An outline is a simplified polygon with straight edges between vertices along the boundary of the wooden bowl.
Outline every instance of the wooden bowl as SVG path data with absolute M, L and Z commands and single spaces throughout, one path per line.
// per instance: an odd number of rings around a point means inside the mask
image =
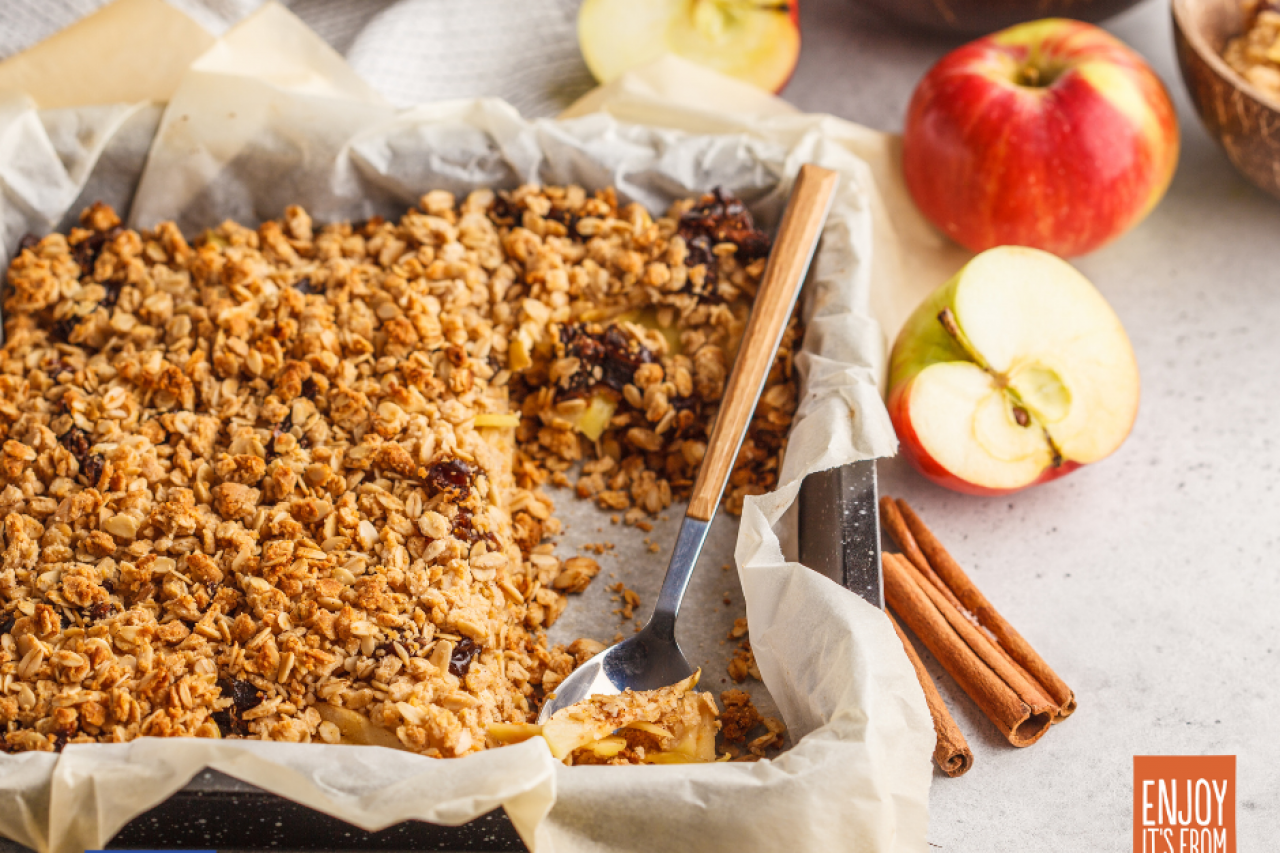
M 1173 0 L 1172 7 L 1177 55 L 1186 87 L 1204 125 L 1223 147 L 1232 163 L 1250 182 L 1280 199 L 1280 104 L 1271 100 L 1230 67 L 1221 56 L 1227 42 L 1245 30 L 1246 13 L 1241 0 Z
M 913 27 L 966 36 L 984 35 L 1014 24 L 1049 17 L 1065 17 L 1092 22 L 1097 22 L 1126 10 L 1142 0 L 859 0 L 863 5 L 873 8 L 888 18 Z

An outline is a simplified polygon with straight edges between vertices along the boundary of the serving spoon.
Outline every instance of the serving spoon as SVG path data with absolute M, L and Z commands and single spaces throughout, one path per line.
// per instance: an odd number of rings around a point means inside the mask
M 833 199 L 838 177 L 835 172 L 805 163 L 797 176 L 729 379 L 653 613 L 643 629 L 634 636 L 603 651 L 583 663 L 548 696 L 539 714 L 539 723 L 546 723 L 557 711 L 596 695 L 616 695 L 626 690 L 645 691 L 673 685 L 695 672 L 679 647 L 674 633 L 678 609 L 688 584 L 800 290 Z

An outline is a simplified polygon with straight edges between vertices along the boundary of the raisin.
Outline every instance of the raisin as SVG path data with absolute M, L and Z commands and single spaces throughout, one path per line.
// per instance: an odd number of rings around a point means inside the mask
M 60 731 L 56 733 L 54 743 L 54 752 L 61 752 L 68 742 L 68 733 Z
M 460 508 L 454 518 L 451 533 L 453 537 L 470 545 L 482 539 L 491 543 L 496 547 L 498 543 L 497 538 L 490 532 L 481 532 L 475 528 L 472 514 L 468 509 Z
M 72 258 L 80 268 L 82 278 L 92 276 L 96 262 L 104 246 L 110 241 L 123 232 L 123 228 L 118 225 L 104 232 L 95 232 L 79 242 L 72 249 Z
M 12 630 L 16 622 L 16 618 L 11 614 L 5 614 L 0 617 L 0 635 L 11 633 Z
M 224 737 L 228 735 L 245 736 L 249 734 L 248 724 L 241 717 L 242 713 L 261 704 L 265 698 L 264 694 L 250 682 L 244 680 L 225 678 L 218 678 L 218 684 L 223 696 L 231 698 L 233 705 L 223 710 L 215 712 L 211 715 Z
M 489 210 L 490 218 L 494 220 L 497 224 L 510 226 L 516 224 L 520 208 L 513 204 L 507 194 L 499 192 L 495 196 Z
M 275 445 L 280 436 L 288 432 L 293 428 L 292 417 L 292 412 L 290 411 L 281 422 L 272 426 L 270 445 L 267 456 L 267 461 L 270 461 L 278 455 L 279 451 L 276 450 Z
M 636 370 L 643 364 L 658 361 L 653 352 L 616 325 L 609 326 L 600 334 L 592 334 L 580 325 L 565 325 L 560 327 L 560 335 L 566 354 L 580 359 L 580 369 L 569 380 L 568 391 L 583 391 L 600 384 L 620 393 L 626 385 L 633 382 Z
M 320 293 L 320 289 L 314 286 L 310 277 L 303 277 L 294 283 L 293 287 L 301 293 L 305 295 L 310 295 Z
M 90 486 L 96 485 L 102 473 L 105 463 L 104 457 L 99 454 L 90 454 L 91 443 L 87 432 L 77 427 L 73 426 L 58 439 L 76 459 L 80 467 L 80 471 L 86 478 Z
M 458 641 L 451 654 L 448 668 L 450 673 L 460 678 L 464 678 L 468 673 L 473 660 L 483 651 L 483 647 L 470 638 L 464 637 Z
M 116 608 L 114 604 L 110 602 L 98 602 L 91 606 L 89 610 L 89 615 L 92 620 L 96 622 L 108 618 L 116 612 Z
M 114 281 L 110 281 L 103 284 L 105 294 L 99 305 L 109 309 L 115 307 L 123 287 L 123 283 Z
M 91 445 L 87 432 L 73 425 L 66 433 L 59 437 L 59 441 L 78 461 L 82 461 L 89 453 Z
M 33 233 L 25 233 L 18 243 L 18 253 L 28 250 L 33 250 L 38 247 L 41 238 Z
M 104 457 L 99 454 L 92 454 L 85 460 L 81 466 L 81 470 L 91 486 L 96 486 L 100 478 L 105 465 Z
M 302 396 L 309 400 L 314 401 L 319 393 L 319 387 L 313 378 L 309 377 L 302 382 L 301 391 Z
M 56 322 L 53 327 L 53 332 L 56 339 L 63 342 L 69 342 L 72 334 L 83 318 L 82 316 L 70 315 Z
M 258 706 L 265 700 L 265 694 L 248 680 L 220 678 L 217 683 L 224 696 L 228 696 L 232 699 L 234 708 L 240 712 L 246 711 Z
M 460 508 L 454 518 L 452 526 L 452 536 L 459 540 L 471 544 L 480 536 L 473 526 L 472 512 L 464 508 Z
M 460 460 L 454 459 L 447 459 L 433 464 L 428 470 L 426 479 L 429 486 L 437 493 L 447 493 L 452 495 L 455 500 L 465 500 L 470 494 L 470 490 L 472 470 L 470 466 Z
M 577 230 L 580 217 L 568 210 L 558 208 L 554 208 L 544 217 L 548 220 L 555 221 L 565 226 L 569 236 L 580 238 L 581 236 Z
M 685 262 L 686 267 L 705 266 L 706 274 L 702 286 L 695 286 L 691 278 L 685 289 L 704 301 L 717 301 L 716 287 L 718 259 L 712 250 L 717 243 L 732 243 L 737 247 L 736 259 L 745 264 L 768 255 L 771 244 L 769 236 L 755 227 L 753 218 L 743 202 L 730 192 L 719 187 L 701 198 L 698 205 L 682 215 L 676 231 L 685 241 L 688 252 Z

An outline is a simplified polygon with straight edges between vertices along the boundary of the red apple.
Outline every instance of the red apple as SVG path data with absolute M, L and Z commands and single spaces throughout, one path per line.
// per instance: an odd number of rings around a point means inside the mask
M 1093 285 L 1067 263 L 1044 251 L 1020 247 L 999 247 L 978 255 L 918 307 L 902 329 L 891 353 L 888 407 L 904 456 L 929 479 L 954 490 L 975 494 L 1002 494 L 1052 480 L 1113 453 L 1130 433 L 1138 409 L 1139 378 L 1133 350 L 1119 319 Z
M 800 54 L 800 33 L 796 0 L 588 0 L 580 8 L 578 23 L 580 46 L 587 65 L 599 82 L 606 83 L 629 70 L 670 53 L 775 93 L 781 90 L 790 78 Z
M 910 102 L 903 142 L 903 167 L 907 186 L 922 212 L 953 239 L 976 252 L 1007 243 L 1035 247 L 1066 257 L 1089 253 L 1134 226 L 1158 203 L 1173 176 L 1180 140 L 1174 109 L 1162 82 L 1138 54 L 1097 26 L 1063 19 L 1048 19 L 1015 26 L 967 44 L 944 57 L 923 77 Z

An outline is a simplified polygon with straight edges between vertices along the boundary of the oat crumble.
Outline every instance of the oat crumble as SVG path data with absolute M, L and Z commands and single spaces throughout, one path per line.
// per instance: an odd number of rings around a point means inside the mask
M 1266 2 L 1254 6 L 1254 10 L 1249 16 L 1249 24 L 1244 34 L 1229 41 L 1223 55 L 1228 64 L 1251 84 L 1276 102 L 1280 102 L 1280 9 Z
M 581 461 L 576 493 L 637 523 L 688 493 L 769 247 L 738 201 L 721 193 L 678 204 L 657 222 L 636 204 L 620 209 L 611 191 L 525 187 L 510 193 L 428 194 L 400 220 L 316 226 L 300 207 L 254 230 L 227 222 L 189 243 L 170 222 L 144 233 L 125 229 L 110 207 L 93 205 L 69 234 L 26 240 L 10 265 L 0 366 L 0 749 L 22 751 L 160 735 L 386 743 L 433 756 L 458 756 L 510 740 L 494 732 L 531 722 L 542 696 L 599 648 L 589 640 L 549 649 L 543 632 L 600 571 L 591 557 L 558 558 L 547 539 L 563 529 L 541 484 L 560 481 Z M 797 395 L 791 352 L 800 332 L 792 322 L 727 491 L 729 511 L 774 484 Z M 687 687 L 668 703 L 645 695 L 629 713 L 667 718 L 667 735 L 715 710 Z M 641 743 L 636 735 L 608 760 L 640 760 L 664 739 Z

